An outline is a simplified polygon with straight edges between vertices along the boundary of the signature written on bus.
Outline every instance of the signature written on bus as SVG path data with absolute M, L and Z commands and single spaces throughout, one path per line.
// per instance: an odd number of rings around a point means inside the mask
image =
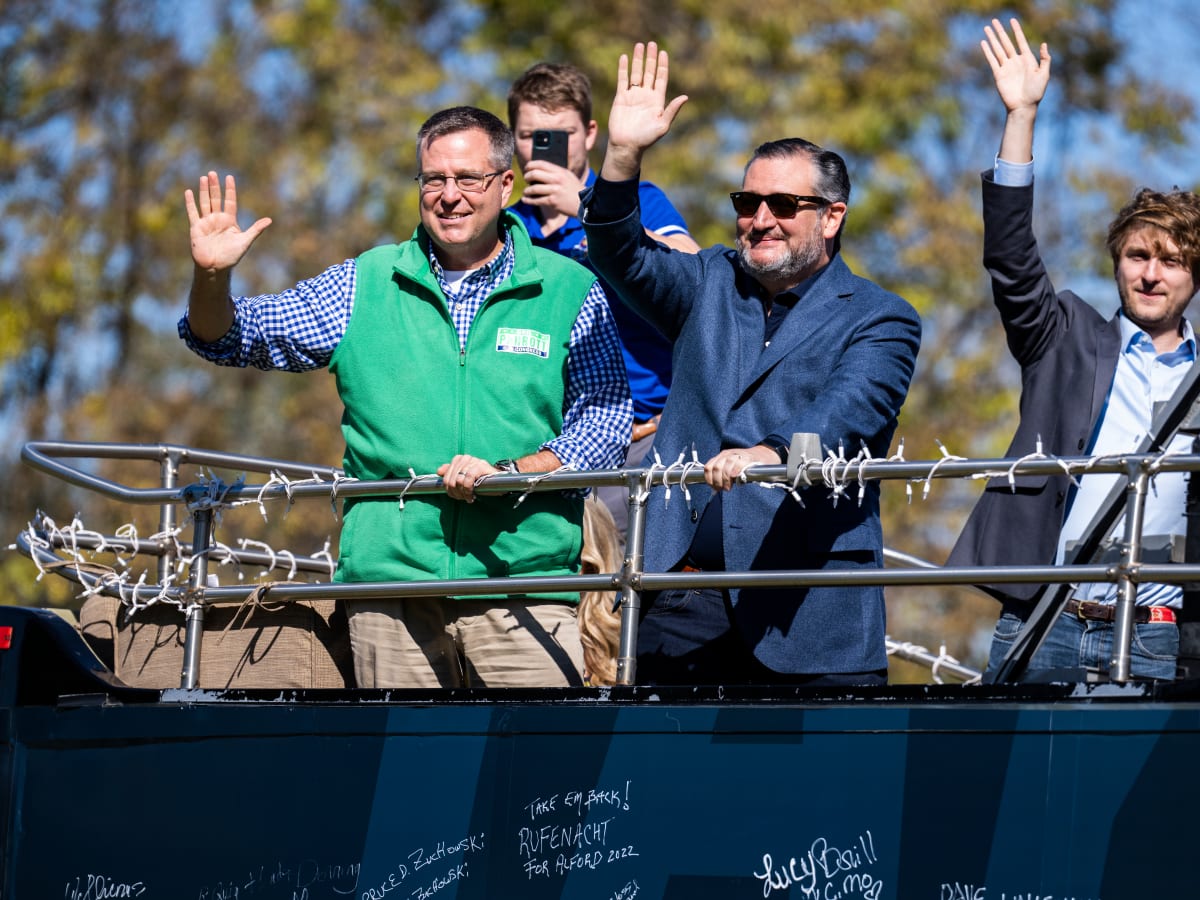
M 884 884 L 871 870 L 878 862 L 872 835 L 867 829 L 850 844 L 837 845 L 825 837 L 819 837 L 802 853 L 777 862 L 770 853 L 763 853 L 761 867 L 753 871 L 754 877 L 763 883 L 763 897 L 768 897 L 775 891 L 787 891 L 794 886 L 800 892 L 795 896 L 825 900 L 880 900 Z

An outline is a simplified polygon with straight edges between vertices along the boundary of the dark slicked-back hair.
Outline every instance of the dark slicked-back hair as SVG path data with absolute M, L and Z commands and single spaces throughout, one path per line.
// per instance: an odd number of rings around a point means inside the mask
M 592 100 L 590 80 L 580 69 L 568 64 L 542 62 L 535 65 L 522 74 L 511 86 L 507 99 L 509 126 L 515 128 L 517 112 L 522 103 L 533 104 L 551 113 L 570 108 L 578 112 L 585 126 L 592 118 Z
M 1200 198 L 1194 192 L 1175 190 L 1165 193 L 1142 188 L 1109 225 L 1106 244 L 1116 268 L 1128 237 L 1134 232 L 1147 226 L 1158 229 L 1170 237 L 1177 247 L 1184 263 L 1192 274 L 1193 280 L 1200 284 Z
M 449 134 L 472 130 L 482 131 L 488 136 L 490 147 L 490 165 L 495 169 L 504 171 L 510 168 L 515 148 L 515 142 L 511 130 L 494 114 L 475 107 L 459 106 L 437 112 L 422 125 L 417 136 L 418 166 L 424 148 L 432 141 Z
M 851 190 L 851 185 L 845 161 L 840 155 L 801 138 L 785 138 L 760 144 L 754 151 L 745 168 L 744 174 L 757 159 L 784 159 L 795 158 L 808 160 L 813 167 L 814 177 L 812 187 L 814 194 L 832 202 L 848 203 Z M 833 253 L 840 251 L 841 232 L 845 225 L 844 217 L 834 242 Z

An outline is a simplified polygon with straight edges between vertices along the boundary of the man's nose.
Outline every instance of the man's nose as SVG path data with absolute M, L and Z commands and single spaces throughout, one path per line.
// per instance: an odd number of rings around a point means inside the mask
M 776 224 L 776 220 L 774 216 L 770 211 L 769 206 L 764 198 L 757 208 L 752 221 L 753 228 L 757 231 L 763 231 L 768 230 Z
M 457 183 L 457 180 L 453 178 L 448 178 L 443 186 L 441 194 L 441 201 L 451 206 L 461 198 L 462 193 Z

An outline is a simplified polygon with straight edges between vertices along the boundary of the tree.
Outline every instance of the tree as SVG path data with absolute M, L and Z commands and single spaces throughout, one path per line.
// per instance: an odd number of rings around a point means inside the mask
M 537 59 L 571 60 L 591 74 L 602 132 L 615 77 L 615 59 L 638 39 L 653 38 L 670 51 L 673 88 L 690 96 L 671 136 L 648 157 L 648 176 L 669 190 L 703 244 L 731 240 L 732 222 L 725 194 L 737 185 L 747 153 L 760 140 L 798 134 L 844 153 L 855 182 L 844 252 L 852 268 L 911 299 L 926 323 L 923 349 L 900 429 L 907 459 L 937 458 L 936 438 L 959 456 L 996 456 L 1015 427 L 1015 368 L 1008 361 L 979 260 L 978 171 L 991 161 L 1002 123 L 977 40 L 996 7 L 978 0 L 897 6 L 885 0 L 826 2 L 668 0 L 651 6 L 626 0 L 546 4 L 517 0 L 351 2 L 215 0 L 206 4 L 104 0 L 71 3 L 9 0 L 0 16 L 0 297 L 0 407 L 9 441 L 3 465 L 11 485 L 0 520 L 13 535 L 35 507 L 95 509 L 39 478 L 15 477 L 17 443 L 29 437 L 183 443 L 330 464 L 339 462 L 338 407 L 329 378 L 215 370 L 191 358 L 173 334 L 190 276 L 181 194 L 209 169 L 237 174 L 245 219 L 270 214 L 275 220 L 234 276 L 239 292 L 277 290 L 381 241 L 405 239 L 416 223 L 414 135 L 421 120 L 438 108 L 465 102 L 502 113 L 508 83 Z M 1137 162 L 1170 155 L 1196 118 L 1191 96 L 1134 70 L 1117 0 L 1047 0 L 1013 4 L 1032 39 L 1050 41 L 1056 75 L 1040 128 L 1048 149 L 1039 165 L 1039 234 L 1054 272 L 1105 277 L 1098 230 L 1140 176 L 1138 170 L 1081 150 L 1100 124 L 1118 122 Z M 978 488 L 939 482 L 928 500 L 907 505 L 900 486 L 885 488 L 885 529 L 904 550 L 941 561 Z M 922 592 L 919 603 L 892 592 L 892 624 L 933 643 L 949 626 L 962 644 L 995 609 L 957 592 Z M 325 536 L 337 527 L 319 504 L 289 515 L 288 534 Z M 4 564 L 0 584 L 30 600 L 29 584 Z

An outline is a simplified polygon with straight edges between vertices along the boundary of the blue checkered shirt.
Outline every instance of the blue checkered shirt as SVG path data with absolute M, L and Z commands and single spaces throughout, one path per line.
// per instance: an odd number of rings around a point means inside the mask
M 192 334 L 186 314 L 178 323 L 179 334 L 192 351 L 219 365 L 302 372 L 327 366 L 348 325 L 355 291 L 356 267 L 354 260 L 347 260 L 281 294 L 233 298 L 236 319 L 228 332 L 214 343 L 203 343 Z M 552 451 L 563 464 L 579 469 L 615 468 L 622 465 L 632 426 L 632 405 L 617 332 L 602 287 L 594 282 L 570 333 L 562 433 L 540 448 Z M 511 234 L 506 231 L 505 247 L 495 260 L 468 275 L 453 292 L 431 247 L 429 262 L 447 300 L 460 343 L 464 347 L 473 319 L 485 300 L 513 272 L 515 256 Z

